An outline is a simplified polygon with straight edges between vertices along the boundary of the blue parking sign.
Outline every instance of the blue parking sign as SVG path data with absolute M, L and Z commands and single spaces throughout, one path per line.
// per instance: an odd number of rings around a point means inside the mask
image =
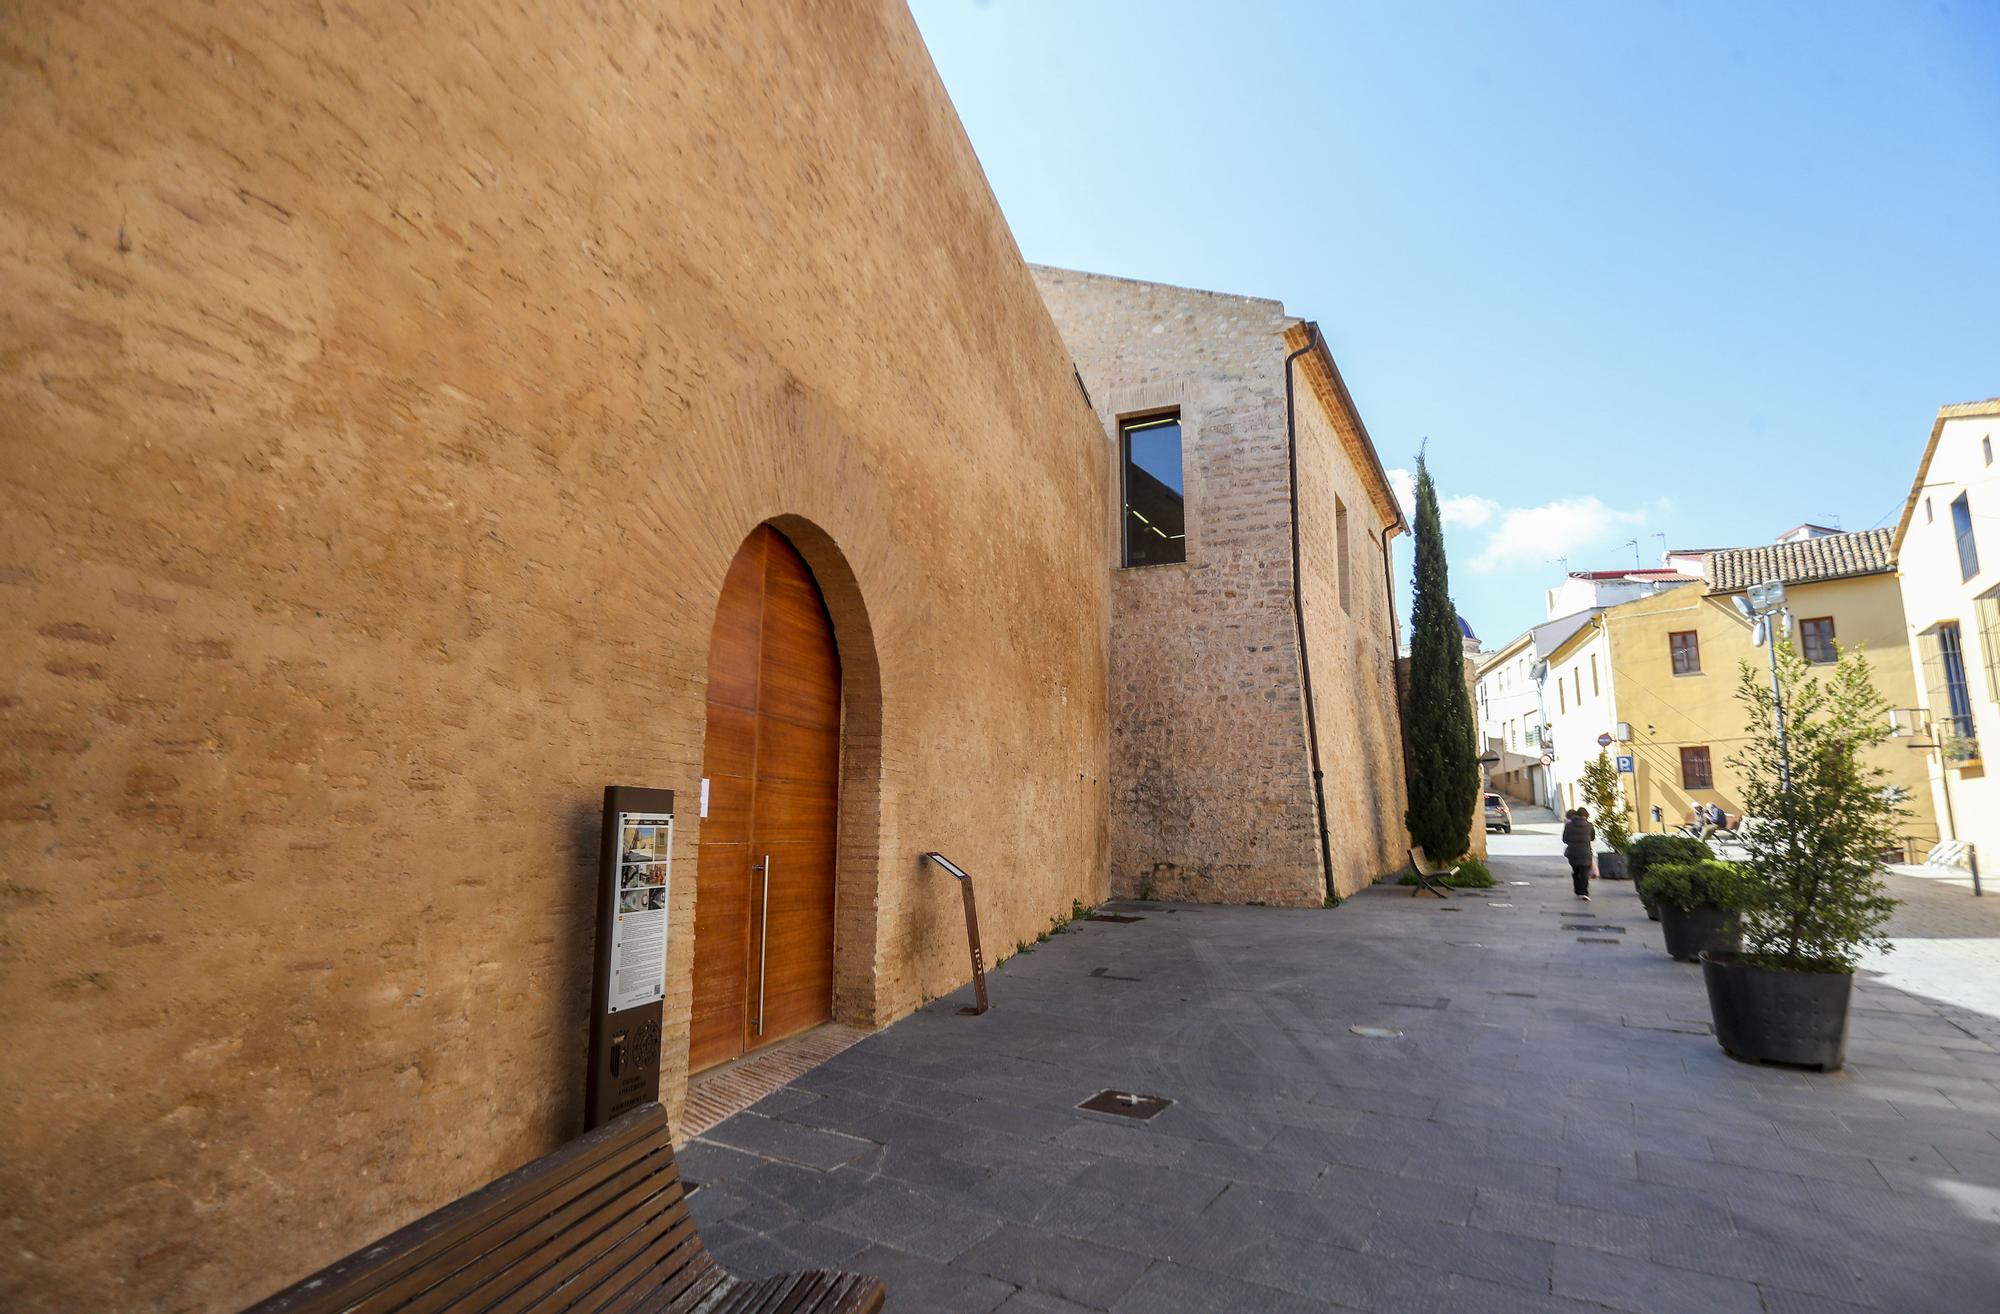
M 1617 771 L 1621 773 L 1634 773 L 1634 759 L 1632 755 L 1619 755 L 1616 760 Z

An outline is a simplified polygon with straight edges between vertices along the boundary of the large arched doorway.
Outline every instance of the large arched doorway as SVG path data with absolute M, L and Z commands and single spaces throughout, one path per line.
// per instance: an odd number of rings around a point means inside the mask
M 698 847 L 689 1071 L 694 1073 L 827 1020 L 832 1016 L 841 721 L 841 670 L 832 621 L 811 568 L 787 537 L 765 524 L 747 537 L 728 570 L 711 637 L 704 758 L 710 793 Z

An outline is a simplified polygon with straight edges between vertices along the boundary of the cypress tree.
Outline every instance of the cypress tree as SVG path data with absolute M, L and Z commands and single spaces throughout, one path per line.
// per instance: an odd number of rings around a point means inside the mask
M 1449 593 L 1448 570 L 1436 493 L 1421 452 L 1417 468 L 1414 583 L 1408 694 L 1403 711 L 1408 799 L 1406 822 L 1412 840 L 1433 864 L 1452 861 L 1467 852 L 1480 784 L 1475 725 L 1464 673 L 1464 650 L 1459 619 Z

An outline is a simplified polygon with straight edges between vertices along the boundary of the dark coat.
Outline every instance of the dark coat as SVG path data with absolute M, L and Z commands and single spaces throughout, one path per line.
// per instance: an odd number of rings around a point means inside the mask
M 1589 821 L 1572 816 L 1566 821 L 1561 835 L 1566 857 L 1573 866 L 1588 865 L 1593 859 L 1593 843 L 1596 833 L 1594 826 Z

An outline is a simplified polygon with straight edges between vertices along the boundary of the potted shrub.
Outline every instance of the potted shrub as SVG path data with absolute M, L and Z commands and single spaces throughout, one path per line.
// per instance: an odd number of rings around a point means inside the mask
M 1702 952 L 1735 953 L 1741 951 L 1740 914 L 1752 897 L 1751 875 L 1739 864 L 1708 859 L 1700 861 L 1655 863 L 1649 866 L 1642 882 L 1644 897 L 1659 910 L 1667 952 L 1677 961 L 1696 962 Z
M 1608 847 L 1598 854 L 1598 868 L 1601 878 L 1623 879 L 1628 875 L 1626 855 L 1631 839 L 1630 823 L 1622 801 L 1619 777 L 1608 751 L 1602 749 L 1597 758 L 1585 767 L 1580 782 L 1587 806 L 1595 823 L 1599 840 Z
M 1706 842 L 1682 835 L 1648 834 L 1639 836 L 1630 842 L 1628 854 L 1629 874 L 1651 920 L 1660 921 L 1661 916 L 1658 906 L 1648 895 L 1644 879 L 1652 866 L 1673 863 L 1691 863 L 1714 859 L 1714 852 Z
M 1744 774 L 1745 814 L 1759 819 L 1744 835 L 1751 881 L 1742 915 L 1743 952 L 1701 954 L 1716 1037 L 1732 1056 L 1833 1070 L 1843 1062 L 1853 971 L 1863 949 L 1889 947 L 1883 928 L 1895 905 L 1879 881 L 1880 855 L 1894 845 L 1904 809 L 1868 753 L 1891 733 L 1886 702 L 1873 685 L 1869 665 L 1860 652 L 1840 652 L 1833 667 L 1810 667 L 1787 640 L 1778 637 L 1773 658 L 1777 693 L 1744 662 L 1737 696 L 1749 714 L 1747 745 L 1731 762 Z

